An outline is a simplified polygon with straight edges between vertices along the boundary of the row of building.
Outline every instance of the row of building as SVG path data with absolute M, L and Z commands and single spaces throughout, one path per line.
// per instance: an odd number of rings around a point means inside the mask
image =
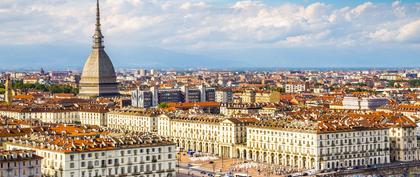
M 315 111 L 305 112 L 290 112 L 288 116 L 267 120 L 261 120 L 254 118 L 249 118 L 204 114 L 190 114 L 183 112 L 164 113 L 127 109 L 125 110 L 112 111 L 107 115 L 113 119 L 107 127 L 132 131 L 151 131 L 168 138 L 175 142 L 177 146 L 185 150 L 190 150 L 213 154 L 223 157 L 235 158 L 282 165 L 305 169 L 314 169 L 318 170 L 389 163 L 395 161 L 411 161 L 419 159 L 416 130 L 416 125 L 409 117 L 386 113 L 359 113 L 348 111 L 326 111 L 321 114 Z
M 147 133 L 134 132 L 130 133 L 87 126 L 61 125 L 51 126 L 42 131 L 14 138 L 10 141 L 4 143 L 5 148 L 10 152 L 31 151 L 33 155 L 32 161 L 28 164 L 23 160 L 16 159 L 12 160 L 9 165 L 5 166 L 4 163 L 10 163 L 6 160 L 0 160 L 1 165 L 3 176 L 41 176 L 72 177 L 105 176 L 161 176 L 159 177 L 175 176 L 176 158 L 176 145 L 166 138 Z M 18 167 L 15 163 L 19 163 Z
M 380 112 L 365 112 L 346 110 L 332 110 L 320 108 L 312 109 L 298 109 L 288 110 L 277 106 L 274 112 L 265 116 L 257 116 L 253 110 L 268 111 L 273 105 L 252 104 L 238 105 L 225 103 L 221 105 L 221 114 L 206 114 L 201 112 L 181 111 L 167 111 L 156 109 L 125 108 L 110 110 L 93 110 L 87 111 L 66 109 L 70 111 L 44 112 L 29 108 L 32 111 L 22 112 L 11 109 L 0 109 L 0 115 L 12 117 L 19 119 L 30 119 L 47 120 L 54 123 L 61 123 L 57 120 L 69 120 L 65 123 L 77 123 L 107 127 L 113 130 L 121 130 L 131 132 L 153 132 L 174 142 L 180 149 L 204 152 L 224 157 L 235 158 L 282 165 L 304 169 L 314 169 L 318 170 L 389 163 L 395 161 L 411 161 L 419 159 L 417 140 L 416 127 L 414 120 L 400 114 Z M 45 115 L 57 116 L 56 119 L 44 119 Z M 74 115 L 71 119 L 62 119 L 68 116 Z M 33 131 L 34 135 L 44 131 Z M 6 139 L 10 141 L 16 139 L 16 137 Z M 62 134 L 62 130 L 55 133 Z M 248 112 L 236 112 L 246 110 Z
M 212 102 L 216 101 L 215 88 L 208 88 L 202 85 L 201 85 L 196 88 L 191 88 L 184 86 L 177 88 L 166 89 L 155 87 L 151 87 L 150 90 L 142 90 L 138 89 L 133 91 L 131 94 L 131 98 L 132 106 L 136 107 L 145 108 L 156 107 L 158 104 L 163 103 L 176 102 L 174 103 L 185 102 Z
M 319 170 L 326 169 L 345 168 L 355 166 L 363 166 L 388 163 L 395 161 L 411 161 L 419 159 L 416 131 L 416 124 L 406 117 L 386 114 L 348 114 L 341 112 L 333 112 L 318 116 L 306 114 L 280 120 L 263 121 L 246 118 L 222 118 L 191 115 L 162 115 L 158 120 L 158 134 L 173 139 L 179 147 L 186 149 L 214 154 L 224 157 L 237 158 L 272 164 L 284 165 L 301 169 L 314 169 Z
M 127 108 L 109 111 L 106 115 L 107 128 L 136 132 L 153 132 L 172 141 L 181 149 L 203 152 L 220 156 L 288 166 L 303 169 L 314 169 L 319 170 L 371 165 L 388 163 L 396 161 L 411 161 L 419 159 L 416 130 L 416 124 L 410 118 L 401 115 L 381 112 L 369 113 L 364 113 L 353 111 L 336 110 L 336 111 L 324 109 L 318 110 L 311 110 L 291 111 L 278 117 L 268 119 L 252 118 L 245 118 L 241 116 L 228 116 L 198 113 L 189 113 L 185 111 L 165 112 L 149 109 L 131 109 Z M 82 121 L 88 124 L 93 121 Z

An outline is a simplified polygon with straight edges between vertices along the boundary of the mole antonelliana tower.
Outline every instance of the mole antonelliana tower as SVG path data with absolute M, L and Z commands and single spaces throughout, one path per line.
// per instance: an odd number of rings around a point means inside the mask
M 80 85 L 79 97 L 104 97 L 115 96 L 119 95 L 118 87 L 118 83 L 116 81 L 116 76 L 114 68 L 112 62 L 107 54 L 104 49 L 103 40 L 103 36 L 101 30 L 100 15 L 99 0 L 97 0 L 96 17 L 96 27 L 95 32 L 93 36 L 93 49 L 84 66 L 80 81 Z

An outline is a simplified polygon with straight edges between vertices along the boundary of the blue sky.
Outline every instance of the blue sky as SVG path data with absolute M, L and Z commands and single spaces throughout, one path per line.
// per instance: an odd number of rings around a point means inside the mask
M 407 66 L 420 67 L 420 3 L 413 1 L 389 1 L 329 0 L 320 1 L 308 0 L 291 1 L 267 0 L 246 0 L 240 1 L 214 0 L 102 0 L 102 26 L 108 53 L 117 67 L 293 67 L 384 67 L 391 66 L 402 67 Z M 52 68 L 80 68 L 90 51 L 91 37 L 94 27 L 95 1 L 81 0 L 1 0 L 0 7 L 0 69 L 41 67 Z

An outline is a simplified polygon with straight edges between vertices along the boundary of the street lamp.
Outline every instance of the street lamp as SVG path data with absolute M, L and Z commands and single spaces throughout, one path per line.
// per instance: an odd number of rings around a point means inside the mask
M 214 175 L 215 173 L 215 167 L 216 163 L 215 165 L 214 161 L 210 161 L 209 164 L 212 164 L 213 172 Z
M 181 156 L 180 158 L 181 153 L 179 151 L 177 154 L 177 167 L 178 169 L 177 170 L 179 175 L 180 171 L 180 162 Z

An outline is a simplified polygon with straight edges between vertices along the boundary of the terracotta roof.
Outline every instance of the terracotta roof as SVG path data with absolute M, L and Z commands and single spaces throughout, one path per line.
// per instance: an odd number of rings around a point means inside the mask
M 201 107 L 219 107 L 220 105 L 220 103 L 216 102 L 195 102 L 179 103 L 173 103 L 171 102 L 166 104 L 170 107 L 180 108 L 184 108 Z

